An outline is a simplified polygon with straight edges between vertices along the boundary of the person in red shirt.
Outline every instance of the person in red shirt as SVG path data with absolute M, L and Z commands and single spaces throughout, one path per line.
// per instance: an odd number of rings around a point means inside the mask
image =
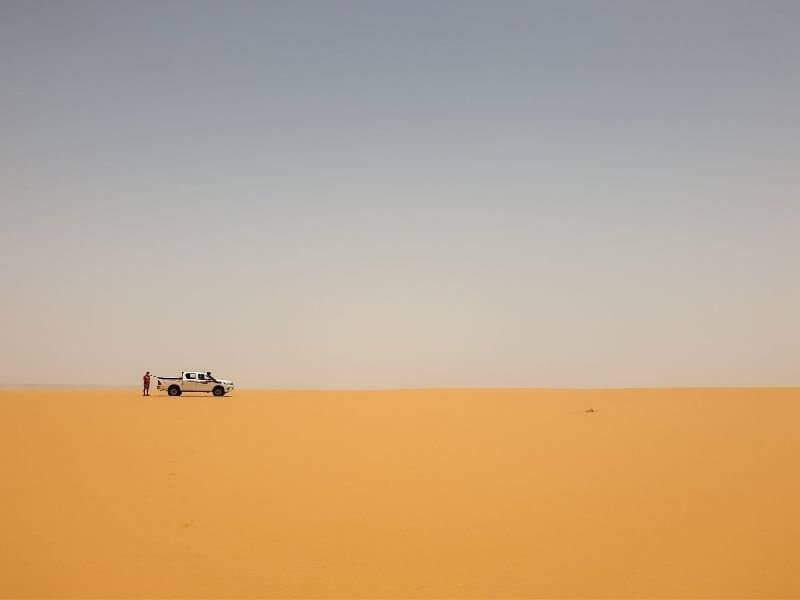
M 151 379 L 150 373 L 148 370 L 143 377 L 143 396 L 149 396 L 150 379 Z

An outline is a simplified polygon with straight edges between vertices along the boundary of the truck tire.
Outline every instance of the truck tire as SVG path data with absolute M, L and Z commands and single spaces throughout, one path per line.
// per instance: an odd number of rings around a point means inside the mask
M 224 396 L 225 392 L 224 388 L 221 386 L 215 386 L 213 389 L 213 395 L 216 396 Z
M 168 395 L 171 396 L 180 396 L 182 392 L 179 386 L 174 384 L 168 387 Z

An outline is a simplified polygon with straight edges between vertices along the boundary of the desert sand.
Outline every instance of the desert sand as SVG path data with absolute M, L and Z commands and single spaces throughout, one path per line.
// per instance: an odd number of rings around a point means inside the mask
M 0 389 L 0 597 L 159 597 L 214 598 L 293 597 L 385 598 L 568 597 L 800 597 L 800 389 L 547 391 L 543 390 L 419 390 L 343 392 L 237 391 L 230 397 L 139 395 L 137 390 Z

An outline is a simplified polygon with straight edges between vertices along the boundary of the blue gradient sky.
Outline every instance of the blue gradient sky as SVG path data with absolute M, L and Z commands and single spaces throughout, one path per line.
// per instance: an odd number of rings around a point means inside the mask
M 2 278 L 0 383 L 135 383 L 145 368 L 160 374 L 200 367 L 251 385 L 286 387 L 800 385 L 800 3 L 794 2 L 127 2 L 5 2 L 0 5 L 0 274 Z

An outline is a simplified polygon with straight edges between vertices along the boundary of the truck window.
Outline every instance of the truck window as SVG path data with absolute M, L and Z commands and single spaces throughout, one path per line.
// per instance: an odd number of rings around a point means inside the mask
M 200 380 L 204 380 L 206 379 L 205 374 L 201 373 L 198 373 L 198 379 Z
M 196 379 L 196 373 L 185 373 L 186 379 Z

